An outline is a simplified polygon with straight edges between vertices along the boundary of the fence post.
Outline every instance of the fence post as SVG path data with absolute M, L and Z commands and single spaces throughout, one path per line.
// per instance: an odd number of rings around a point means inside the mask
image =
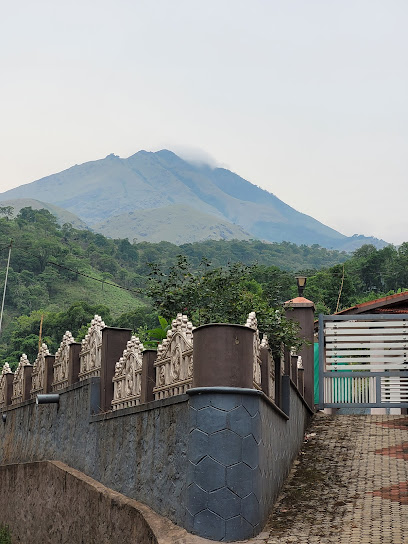
M 54 367 L 55 355 L 46 355 L 44 358 L 45 362 L 44 367 L 44 380 L 43 391 L 45 394 L 50 393 L 52 389 L 52 385 L 54 377 Z
M 299 322 L 300 326 L 300 337 L 308 342 L 310 345 L 303 345 L 298 353 L 302 358 L 304 370 L 304 397 L 311 410 L 314 406 L 314 318 L 314 303 L 303 297 L 298 297 L 288 301 L 284 304 L 286 316 L 288 319 Z
M 9 372 L 11 373 L 7 373 L 4 375 L 5 379 L 5 405 L 6 407 L 10 405 L 11 405 L 11 400 L 13 393 L 13 385 L 14 373 Z
M 147 349 L 143 351 L 143 358 L 141 380 L 141 397 L 140 401 L 142 405 L 143 404 L 154 400 L 153 388 L 154 388 L 156 382 L 155 375 L 155 370 L 154 363 L 157 357 L 157 351 L 153 349 Z
M 81 350 L 81 343 L 72 343 L 69 347 L 68 375 L 68 385 L 72 385 L 80 380 L 78 377 L 80 370 L 80 359 L 79 354 Z
M 32 384 L 32 376 L 33 366 L 31 365 L 27 365 L 23 367 L 23 388 L 22 401 L 25 401 L 30 399 L 30 395 Z
M 100 375 L 100 407 L 101 411 L 105 412 L 112 409 L 113 391 L 113 378 L 115 371 L 115 365 L 122 355 L 127 343 L 131 337 L 131 329 L 125 329 L 106 327 L 105 326 L 102 330 L 101 368 Z
M 226 387 L 253 388 L 253 372 L 254 350 L 253 346 L 255 330 L 246 326 L 225 324 L 211 324 L 198 327 L 193 331 L 194 345 L 193 357 L 194 364 L 193 387 Z
M 297 364 L 298 362 L 298 358 L 297 354 L 291 354 L 291 378 L 294 384 L 297 386 L 298 382 L 298 368 Z

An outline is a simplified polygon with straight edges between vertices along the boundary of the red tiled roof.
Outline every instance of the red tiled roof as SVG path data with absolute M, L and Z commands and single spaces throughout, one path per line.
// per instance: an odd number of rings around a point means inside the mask
M 403 302 L 408 301 L 408 291 L 403 291 L 405 292 L 390 295 L 366 302 L 358 304 L 352 307 L 337 312 L 337 314 L 345 314 L 352 313 L 350 314 L 363 313 L 371 309 L 371 310 L 382 308 L 380 313 L 408 313 L 408 308 L 396 308 L 394 309 L 385 307 L 391 306 L 403 303 Z

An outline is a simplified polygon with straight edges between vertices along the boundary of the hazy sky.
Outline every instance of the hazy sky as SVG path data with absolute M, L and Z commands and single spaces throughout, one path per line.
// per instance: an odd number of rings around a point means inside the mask
M 80 163 L 115 153 L 125 158 L 141 149 L 154 150 L 167 148 L 185 155 L 206 156 L 271 192 L 289 204 L 346 234 L 363 233 L 398 243 L 408 240 L 408 150 L 408 0 L 78 0 L 63 1 L 0 0 L 0 113 L 0 192 Z

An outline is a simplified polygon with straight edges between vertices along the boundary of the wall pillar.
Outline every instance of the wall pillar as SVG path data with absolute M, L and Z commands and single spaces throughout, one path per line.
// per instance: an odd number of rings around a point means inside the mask
M 33 366 L 31 365 L 25 365 L 23 368 L 23 390 L 22 401 L 30 400 L 30 395 L 32 384 L 32 376 Z
M 10 405 L 11 405 L 11 400 L 13 393 L 13 385 L 14 373 L 7 373 L 4 375 L 5 379 L 5 405 L 6 407 Z
M 297 368 L 298 360 L 298 356 L 296 355 L 291 355 L 291 378 L 294 384 L 297 386 L 298 382 L 298 366 Z
M 52 385 L 54 378 L 54 369 L 55 355 L 45 355 L 44 377 L 43 392 L 46 394 L 52 392 Z
M 154 363 L 157 357 L 157 351 L 153 349 L 148 349 L 143 351 L 143 358 L 141 380 L 141 398 L 140 402 L 143 404 L 154 400 L 153 388 L 154 388 L 156 380 L 155 372 Z
M 100 384 L 100 408 L 102 412 L 106 412 L 112 410 L 113 390 L 113 384 L 112 380 L 115 372 L 115 365 L 122 355 L 127 343 L 131 337 L 131 329 L 123 329 L 108 327 L 102 328 L 102 342 Z
M 230 387 L 253 388 L 253 361 L 254 357 L 253 344 L 255 331 L 248 327 L 240 325 L 220 324 L 211 324 L 198 327 L 193 332 L 193 354 L 194 366 L 193 387 Z
M 78 376 L 80 371 L 80 359 L 79 355 L 81 350 L 81 343 L 72 343 L 69 347 L 68 373 L 68 385 L 72 385 L 80 380 Z
M 270 350 L 264 347 L 261 347 L 260 354 L 262 364 L 261 369 L 261 376 L 262 390 L 267 396 L 275 401 L 276 397 L 276 382 L 277 378 L 276 373 L 274 366 L 275 364 L 271 354 Z M 271 375 L 274 374 L 274 380 L 272 381 Z
M 314 405 L 314 316 L 314 311 L 315 307 L 313 302 L 303 297 L 298 297 L 284 303 L 286 317 L 293 321 L 297 321 L 300 325 L 300 337 L 311 343 L 309 345 L 305 345 L 298 351 L 298 355 L 302 356 L 304 371 L 304 397 L 309 407 L 313 409 Z
M 185 502 L 186 510 L 185 526 L 188 531 L 205 538 L 220 541 L 233 541 L 251 538 L 260 532 L 265 521 L 264 514 L 261 465 L 262 460 L 261 447 L 261 413 L 262 393 L 254 389 L 215 387 L 189 389 L 186 393 L 189 395 L 190 429 L 188 451 L 187 485 Z

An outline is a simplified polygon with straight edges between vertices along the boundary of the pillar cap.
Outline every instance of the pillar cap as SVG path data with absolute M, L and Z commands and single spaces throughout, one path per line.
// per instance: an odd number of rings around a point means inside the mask
M 315 307 L 313 302 L 303 297 L 296 297 L 284 303 L 284 308 L 291 308 L 289 307 L 298 308 L 312 308 L 314 309 Z

